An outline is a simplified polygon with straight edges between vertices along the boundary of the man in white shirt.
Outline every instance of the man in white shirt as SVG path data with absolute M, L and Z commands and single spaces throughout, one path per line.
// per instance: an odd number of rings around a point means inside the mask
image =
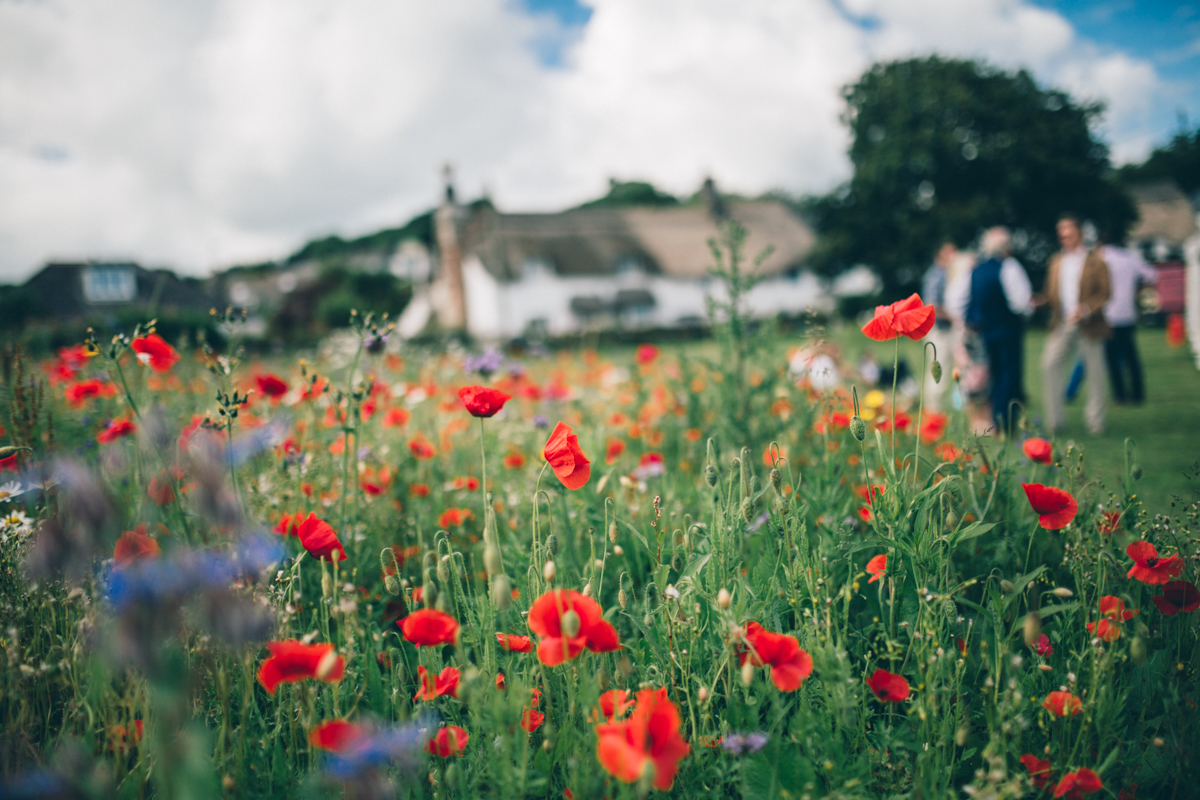
M 1109 267 L 1113 295 L 1104 308 L 1105 317 L 1112 330 L 1112 337 L 1105 342 L 1105 353 L 1114 400 L 1118 404 L 1131 403 L 1139 405 L 1144 402 L 1143 374 L 1135 338 L 1137 318 L 1137 292 L 1139 279 L 1152 284 L 1158 282 L 1158 273 L 1144 261 L 1136 251 L 1113 245 L 1106 245 L 1101 248 L 1103 258 Z

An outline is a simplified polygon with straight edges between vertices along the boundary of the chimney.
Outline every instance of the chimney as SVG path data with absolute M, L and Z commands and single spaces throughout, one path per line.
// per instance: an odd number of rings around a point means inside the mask
M 439 254 L 439 271 L 445 286 L 445 303 L 438 311 L 438 320 L 442 328 L 449 330 L 463 330 L 466 326 L 466 309 L 462 270 L 462 257 L 459 239 L 459 220 L 463 211 L 456 201 L 453 183 L 453 168 L 448 164 L 442 169 L 445 187 L 443 199 L 435 213 L 435 230 Z

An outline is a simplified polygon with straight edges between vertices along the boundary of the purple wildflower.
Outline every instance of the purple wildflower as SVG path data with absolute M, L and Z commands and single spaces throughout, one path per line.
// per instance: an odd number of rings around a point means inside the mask
M 743 755 L 755 753 L 762 749 L 769 739 L 768 734 L 761 732 L 752 732 L 743 734 L 737 733 L 729 734 L 722 739 L 721 745 L 723 749 L 736 755 Z

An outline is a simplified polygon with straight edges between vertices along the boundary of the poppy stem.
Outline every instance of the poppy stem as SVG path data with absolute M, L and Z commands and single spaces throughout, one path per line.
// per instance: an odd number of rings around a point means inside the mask
M 898 372 L 899 335 L 895 340 L 893 371 L 893 381 L 891 403 L 891 456 L 892 462 L 891 467 L 894 468 L 895 459 L 896 395 Z
M 486 451 L 484 433 L 484 417 L 479 417 L 480 429 L 481 461 L 481 490 L 484 508 L 483 513 L 484 538 L 486 542 L 488 534 L 488 516 L 489 504 L 486 486 Z

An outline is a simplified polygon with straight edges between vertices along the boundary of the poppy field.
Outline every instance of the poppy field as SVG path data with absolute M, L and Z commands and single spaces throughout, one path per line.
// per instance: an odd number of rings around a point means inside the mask
M 153 325 L 93 338 L 40 363 L 5 350 L 0 487 L 0 639 L 6 658 L 0 689 L 0 797 L 844 798 L 1195 797 L 1199 763 L 1200 508 L 1192 497 L 1166 509 L 1142 506 L 1136 444 L 1130 441 L 1120 486 L 1096 481 L 1077 448 L 1023 424 L 1010 439 L 970 436 L 962 412 L 940 412 L 890 386 L 873 390 L 802 367 L 822 336 L 817 328 L 783 361 L 763 344 L 772 333 L 743 324 L 733 294 L 705 354 L 647 344 L 633 349 L 505 352 L 399 342 L 387 320 L 354 315 L 349 332 L 308 354 L 249 355 L 238 346 L 236 317 L 224 347 L 160 338 Z M 880 309 L 858 335 L 880 342 L 922 339 L 934 317 L 917 296 Z M 929 347 L 922 370 L 953 384 Z

